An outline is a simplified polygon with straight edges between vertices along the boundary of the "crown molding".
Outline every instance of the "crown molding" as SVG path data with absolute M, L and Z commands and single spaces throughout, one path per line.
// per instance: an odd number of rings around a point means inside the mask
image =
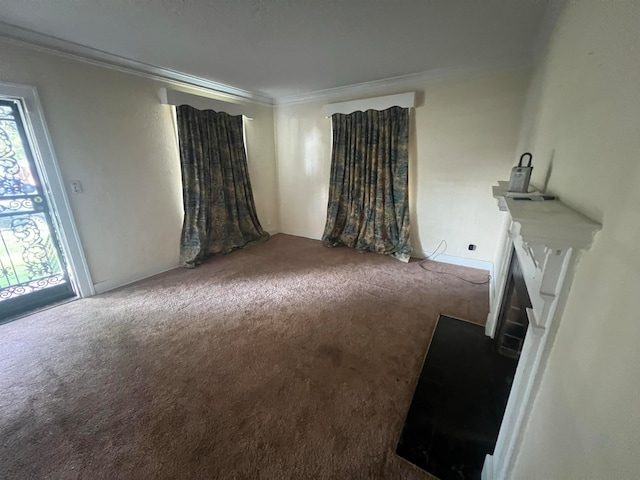
M 207 94 L 214 94 L 218 97 L 268 106 L 284 106 L 321 101 L 325 103 L 353 98 L 380 95 L 395 90 L 410 88 L 418 84 L 425 84 L 446 80 L 470 78 L 491 72 L 529 68 L 533 65 L 532 59 L 516 61 L 512 59 L 501 59 L 470 66 L 434 69 L 422 72 L 299 94 L 271 97 L 263 93 L 246 90 L 174 70 L 144 63 L 65 40 L 6 23 L 0 21 L 0 40 L 10 44 L 25 47 L 89 64 L 162 82 L 171 86 L 184 87 Z
M 434 69 L 422 72 L 345 86 L 294 95 L 275 97 L 272 102 L 276 106 L 284 106 L 315 102 L 330 102 L 376 95 L 387 93 L 394 90 L 411 89 L 417 85 L 432 83 L 444 80 L 463 79 L 499 71 L 520 70 L 532 67 L 531 59 L 516 61 L 512 59 L 502 59 L 500 60 L 470 66 Z
M 144 63 L 65 40 L 6 23 L 0 21 L 0 38 L 6 42 L 14 45 L 23 46 L 48 53 L 69 58 L 85 63 L 98 66 L 163 82 L 173 86 L 186 87 L 207 93 L 213 93 L 224 98 L 245 101 L 269 106 L 273 105 L 273 99 L 261 93 L 246 90 L 174 70 Z

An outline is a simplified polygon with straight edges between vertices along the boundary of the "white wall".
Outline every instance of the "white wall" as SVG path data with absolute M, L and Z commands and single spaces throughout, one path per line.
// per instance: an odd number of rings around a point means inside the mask
M 68 185 L 71 180 L 79 180 L 85 189 L 81 195 L 68 194 L 93 281 L 99 291 L 176 266 L 178 262 L 179 239 L 182 223 L 182 192 L 179 159 L 170 107 L 159 103 L 158 89 L 166 85 L 139 76 L 123 73 L 52 54 L 0 41 L 0 81 L 37 86 L 63 178 Z M 278 230 L 272 108 L 255 106 L 254 119 L 246 128 L 250 169 L 258 212 L 267 229 Z
M 274 125 L 273 108 L 254 104 L 247 107 L 251 110 L 252 120 L 245 120 L 245 131 L 247 155 L 250 176 L 258 218 L 263 228 L 271 234 L 280 233 L 278 193 L 277 164 L 275 149 Z
M 410 139 L 410 205 L 412 228 L 412 243 L 417 254 L 433 251 L 441 240 L 447 241 L 446 255 L 493 262 L 502 225 L 502 219 L 491 196 L 491 185 L 500 179 L 507 179 L 515 158 L 517 140 L 530 71 L 512 71 L 478 76 L 473 78 L 423 83 L 405 87 L 402 91 L 417 91 L 420 105 L 413 111 Z M 322 116 L 322 102 L 289 105 L 275 108 L 281 228 L 283 232 L 319 239 L 323 232 L 326 215 L 330 166 L 331 120 Z M 469 243 L 477 244 L 477 250 L 469 251 L 467 247 Z M 379 94 L 399 93 L 387 91 Z
M 636 299 L 640 282 L 640 223 L 638 211 L 640 204 L 640 28 L 640 3 L 631 0 L 612 2 L 585 0 L 568 4 L 558 24 L 545 60 L 536 72 L 536 86 L 532 90 L 520 147 L 534 152 L 538 161 L 534 176 L 538 184 L 544 184 L 546 165 L 553 159 L 548 188 L 565 202 L 603 224 L 592 249 L 582 255 L 564 314 L 560 322 L 528 423 L 515 469 L 510 478 L 518 479 L 617 478 L 637 478 L 640 467 L 638 448 L 640 436 L 640 324 Z

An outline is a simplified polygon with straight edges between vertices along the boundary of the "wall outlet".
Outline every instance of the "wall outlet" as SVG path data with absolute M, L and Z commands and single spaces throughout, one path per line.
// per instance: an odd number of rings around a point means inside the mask
M 80 181 L 73 181 L 70 183 L 71 189 L 71 191 L 75 194 L 79 194 L 83 192 L 83 190 L 82 185 Z

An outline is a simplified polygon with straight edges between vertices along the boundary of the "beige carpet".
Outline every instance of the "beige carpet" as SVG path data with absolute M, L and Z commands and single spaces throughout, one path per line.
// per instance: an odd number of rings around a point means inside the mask
M 430 478 L 393 454 L 435 324 L 439 313 L 483 323 L 488 310 L 488 284 L 472 285 L 450 275 L 425 271 L 417 261 L 407 264 L 374 253 L 361 254 L 346 248 L 329 249 L 312 240 L 278 234 L 267 243 L 211 260 L 195 270 L 178 269 L 112 292 L 62 305 L 0 326 L 0 477 L 11 479 L 323 479 Z M 424 266 L 479 282 L 487 279 L 486 272 L 431 262 Z

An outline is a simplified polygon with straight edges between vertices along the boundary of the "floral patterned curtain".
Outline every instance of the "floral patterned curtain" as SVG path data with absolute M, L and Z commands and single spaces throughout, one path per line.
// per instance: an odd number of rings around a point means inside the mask
M 336 114 L 332 116 L 333 144 L 327 219 L 322 241 L 327 247 L 345 245 L 358 250 L 390 254 L 404 261 L 408 261 L 411 251 L 409 240 L 408 177 L 408 147 L 409 109 L 393 107 L 383 111 L 371 110 L 349 114 Z
M 176 107 L 183 187 L 184 220 L 181 240 L 180 261 L 185 268 L 193 268 L 209 255 L 227 253 L 236 248 L 244 247 L 269 238 L 269 234 L 263 230 L 257 217 L 249 175 L 244 143 L 242 116 L 232 116 L 210 110 L 202 111 L 186 105 Z

